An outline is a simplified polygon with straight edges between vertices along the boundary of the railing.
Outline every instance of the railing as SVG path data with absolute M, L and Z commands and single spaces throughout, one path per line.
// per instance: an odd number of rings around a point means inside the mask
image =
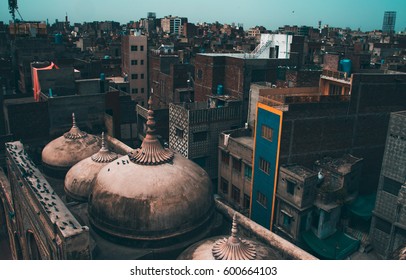
M 350 77 L 349 77 L 347 72 L 337 71 L 330 70 L 324 69 L 322 72 L 322 76 L 324 76 L 340 80 L 350 81 Z
M 266 49 L 271 45 L 272 41 L 268 41 L 264 44 L 259 44 L 251 53 L 251 54 L 254 58 L 258 58 L 265 50 Z

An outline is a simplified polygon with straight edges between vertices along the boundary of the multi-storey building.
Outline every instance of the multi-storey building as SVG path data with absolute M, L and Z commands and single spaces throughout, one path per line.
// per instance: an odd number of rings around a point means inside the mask
M 346 234 L 341 225 L 343 214 L 344 204 L 349 204 L 354 201 L 357 196 L 362 159 L 347 154 L 339 158 L 324 158 L 315 162 L 315 171 L 299 165 L 284 165 L 280 167 L 276 197 L 274 230 L 279 235 L 294 243 L 306 247 L 322 259 L 342 259 L 358 249 L 360 241 Z
M 396 16 L 396 11 L 385 11 L 384 14 L 383 22 L 382 26 L 382 30 L 384 33 L 388 33 L 393 34 L 395 30 Z
M 185 157 L 194 161 L 207 171 L 211 179 L 215 181 L 218 175 L 218 148 L 219 134 L 223 131 L 233 129 L 240 127 L 241 121 L 241 101 L 235 99 L 229 96 L 211 96 L 209 104 L 205 102 L 183 103 L 169 104 L 169 147 L 177 151 Z
M 393 251 L 406 242 L 406 200 L 405 202 L 406 189 L 406 111 L 392 113 L 390 116 L 389 128 L 387 134 L 386 143 L 380 175 L 375 207 L 373 211 L 373 216 L 370 233 L 372 245 L 377 252 L 385 258 L 390 257 Z
M 218 172 L 219 176 L 217 192 L 224 200 L 235 209 L 248 216 L 250 213 L 250 206 L 252 187 L 251 189 L 252 177 L 253 145 L 253 133 L 252 129 L 247 127 L 248 128 L 237 128 L 239 129 L 225 131 L 220 134 L 219 143 L 219 165 Z
M 140 32 L 136 31 L 132 34 L 122 37 L 122 68 L 123 74 L 128 80 L 130 84 L 130 93 L 133 100 L 138 104 L 142 106 L 146 106 L 147 102 L 148 94 L 148 81 L 147 58 L 147 37 L 143 35 L 142 36 Z
M 182 32 L 182 28 L 183 24 L 188 22 L 188 20 L 186 17 L 170 16 L 166 16 L 165 17 L 161 19 L 161 25 L 163 32 L 170 34 L 175 34 L 180 35 Z

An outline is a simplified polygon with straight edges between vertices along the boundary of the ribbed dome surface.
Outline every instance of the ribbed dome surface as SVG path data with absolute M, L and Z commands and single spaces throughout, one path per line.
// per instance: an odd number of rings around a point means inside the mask
M 182 234 L 194 230 L 210 218 L 213 208 L 213 202 L 211 182 L 206 172 L 196 164 L 176 153 L 172 162 L 158 165 L 141 165 L 133 163 L 128 156 L 122 157 L 105 166 L 98 174 L 89 203 L 89 215 L 94 226 L 111 235 L 130 239 L 153 240 L 163 239 Z
M 75 164 L 84 159 L 96 153 L 100 148 L 100 138 L 82 131 L 76 126 L 75 118 L 73 113 L 73 125 L 71 129 L 61 137 L 55 139 L 46 145 L 42 152 L 42 162 L 47 169 L 56 169 L 67 170 Z
M 147 124 L 147 134 L 141 147 L 107 165 L 99 172 L 89 199 L 89 219 L 94 227 L 115 240 L 138 241 L 145 241 L 156 244 L 161 242 L 171 245 L 182 242 L 198 230 L 199 234 L 207 230 L 214 213 L 214 204 L 211 181 L 207 174 L 199 165 L 168 149 L 163 148 L 155 136 L 155 123 L 152 110 L 150 106 Z
M 238 235 L 236 215 L 234 215 L 232 226 L 231 235 L 229 236 L 222 236 L 212 237 L 201 241 L 191 246 L 180 254 L 178 257 L 179 260 L 273 260 L 282 259 L 282 257 L 276 252 L 270 248 L 259 242 L 252 240 L 240 238 Z
M 64 189 L 67 196 L 77 201 L 87 201 L 90 193 L 92 189 L 97 175 L 102 168 L 110 162 L 118 158 L 117 154 L 108 150 L 105 143 L 104 138 L 104 132 L 102 135 L 102 148 L 95 154 L 87 158 L 82 160 L 73 166 L 68 172 L 65 177 L 64 185 Z

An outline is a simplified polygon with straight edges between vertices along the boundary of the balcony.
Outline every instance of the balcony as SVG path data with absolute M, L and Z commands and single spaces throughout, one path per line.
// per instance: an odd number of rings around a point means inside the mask
M 337 71 L 323 69 L 321 76 L 321 78 L 327 79 L 340 82 L 342 83 L 351 84 L 351 76 L 348 76 L 347 72 Z

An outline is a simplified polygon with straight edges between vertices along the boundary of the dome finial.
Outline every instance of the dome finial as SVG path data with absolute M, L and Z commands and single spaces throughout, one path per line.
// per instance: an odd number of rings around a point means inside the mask
M 72 116 L 72 127 L 77 127 L 75 118 L 75 114 L 73 111 Z
M 75 113 L 72 113 L 72 126 L 70 130 L 64 134 L 64 137 L 68 139 L 78 139 L 83 138 L 87 136 L 87 133 L 80 130 L 77 126 L 75 117 Z
M 152 97 L 150 97 L 148 101 L 148 105 L 149 105 L 147 121 L 146 123 L 147 127 L 146 135 L 141 145 L 141 148 L 135 150 L 130 153 L 129 156 L 132 162 L 139 164 L 148 165 L 156 165 L 168 162 L 173 159 L 174 153 L 168 149 L 163 148 L 161 144 L 156 136 L 154 112 L 152 109 Z
M 109 150 L 106 144 L 104 133 L 103 131 L 101 136 L 102 140 L 102 145 L 100 151 L 90 157 L 95 162 L 102 163 L 106 163 L 111 162 L 119 157 L 118 156 L 116 153 L 115 153 Z
M 102 150 L 106 149 L 105 138 L 104 133 L 103 131 L 101 136 L 102 144 L 102 148 L 100 149 L 104 149 Z
M 236 213 L 234 213 L 233 218 L 232 225 L 231 234 L 230 238 L 229 238 L 231 242 L 238 242 L 238 236 L 237 238 L 238 230 L 237 223 L 236 218 L 237 220 L 236 215 Z
M 228 238 L 224 238 L 217 240 L 213 246 L 212 251 L 213 256 L 217 260 L 252 260 L 256 258 L 256 249 L 254 245 L 248 241 L 238 237 L 237 213 L 234 212 L 231 232 L 231 236 Z

